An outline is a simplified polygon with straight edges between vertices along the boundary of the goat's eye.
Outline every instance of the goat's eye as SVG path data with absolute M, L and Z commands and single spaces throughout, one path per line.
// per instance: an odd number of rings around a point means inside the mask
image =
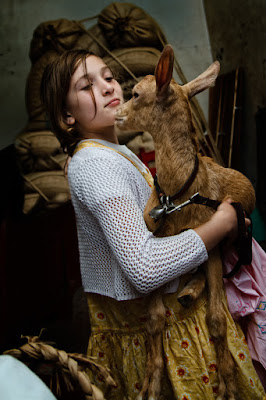
M 133 95 L 134 98 L 138 98 L 139 96 L 140 95 L 136 92 L 134 92 Z

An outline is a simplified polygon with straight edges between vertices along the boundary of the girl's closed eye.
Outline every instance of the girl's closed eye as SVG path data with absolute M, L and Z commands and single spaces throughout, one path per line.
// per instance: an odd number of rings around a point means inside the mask
M 94 84 L 90 83 L 87 84 L 80 89 L 85 91 L 87 90 L 90 90 L 93 85 Z
M 110 82 L 115 78 L 112 76 L 107 76 L 105 79 L 106 81 Z

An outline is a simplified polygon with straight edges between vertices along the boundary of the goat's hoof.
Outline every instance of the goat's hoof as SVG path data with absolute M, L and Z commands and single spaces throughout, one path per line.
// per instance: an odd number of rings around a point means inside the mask
M 226 387 L 225 382 L 221 376 L 220 375 L 219 381 L 220 379 L 218 390 L 218 396 L 216 400 L 223 400 L 227 399 L 226 394 Z
M 193 304 L 194 300 L 193 296 L 190 294 L 179 295 L 177 298 L 177 299 L 180 304 L 185 308 L 188 308 Z
M 219 395 L 216 399 L 217 400 L 226 400 L 224 399 L 231 400 L 235 400 L 237 399 L 233 396 L 232 398 L 232 396 L 228 397 L 223 395 Z

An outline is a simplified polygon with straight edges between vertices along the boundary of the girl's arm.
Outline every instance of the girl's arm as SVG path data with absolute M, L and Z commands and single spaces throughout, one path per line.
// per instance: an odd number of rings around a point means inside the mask
M 188 230 L 176 236 L 157 238 L 147 229 L 143 216 L 143 210 L 140 206 L 141 186 L 138 190 L 134 181 L 134 177 L 129 175 L 130 168 L 126 171 L 128 160 L 122 161 L 125 167 L 121 168 L 121 160 L 111 156 L 106 152 L 102 152 L 103 157 L 91 158 L 82 161 L 76 171 L 76 177 L 72 176 L 71 184 L 84 207 L 93 216 L 102 231 L 102 233 L 119 265 L 130 281 L 140 293 L 146 294 L 166 283 L 190 271 L 207 260 L 208 256 L 207 252 L 228 233 L 229 228 L 224 224 L 218 229 L 222 218 L 213 217 L 206 225 L 193 230 Z M 233 206 L 228 205 L 230 212 L 221 206 L 220 214 L 226 216 L 226 222 L 231 219 Z M 92 227 L 87 226 L 89 233 Z

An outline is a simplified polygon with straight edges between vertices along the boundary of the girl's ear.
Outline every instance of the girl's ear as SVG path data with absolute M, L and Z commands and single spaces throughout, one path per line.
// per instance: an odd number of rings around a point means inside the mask
M 75 118 L 71 116 L 72 115 L 68 112 L 66 112 L 66 121 L 67 125 L 74 125 L 76 121 L 75 122 Z

